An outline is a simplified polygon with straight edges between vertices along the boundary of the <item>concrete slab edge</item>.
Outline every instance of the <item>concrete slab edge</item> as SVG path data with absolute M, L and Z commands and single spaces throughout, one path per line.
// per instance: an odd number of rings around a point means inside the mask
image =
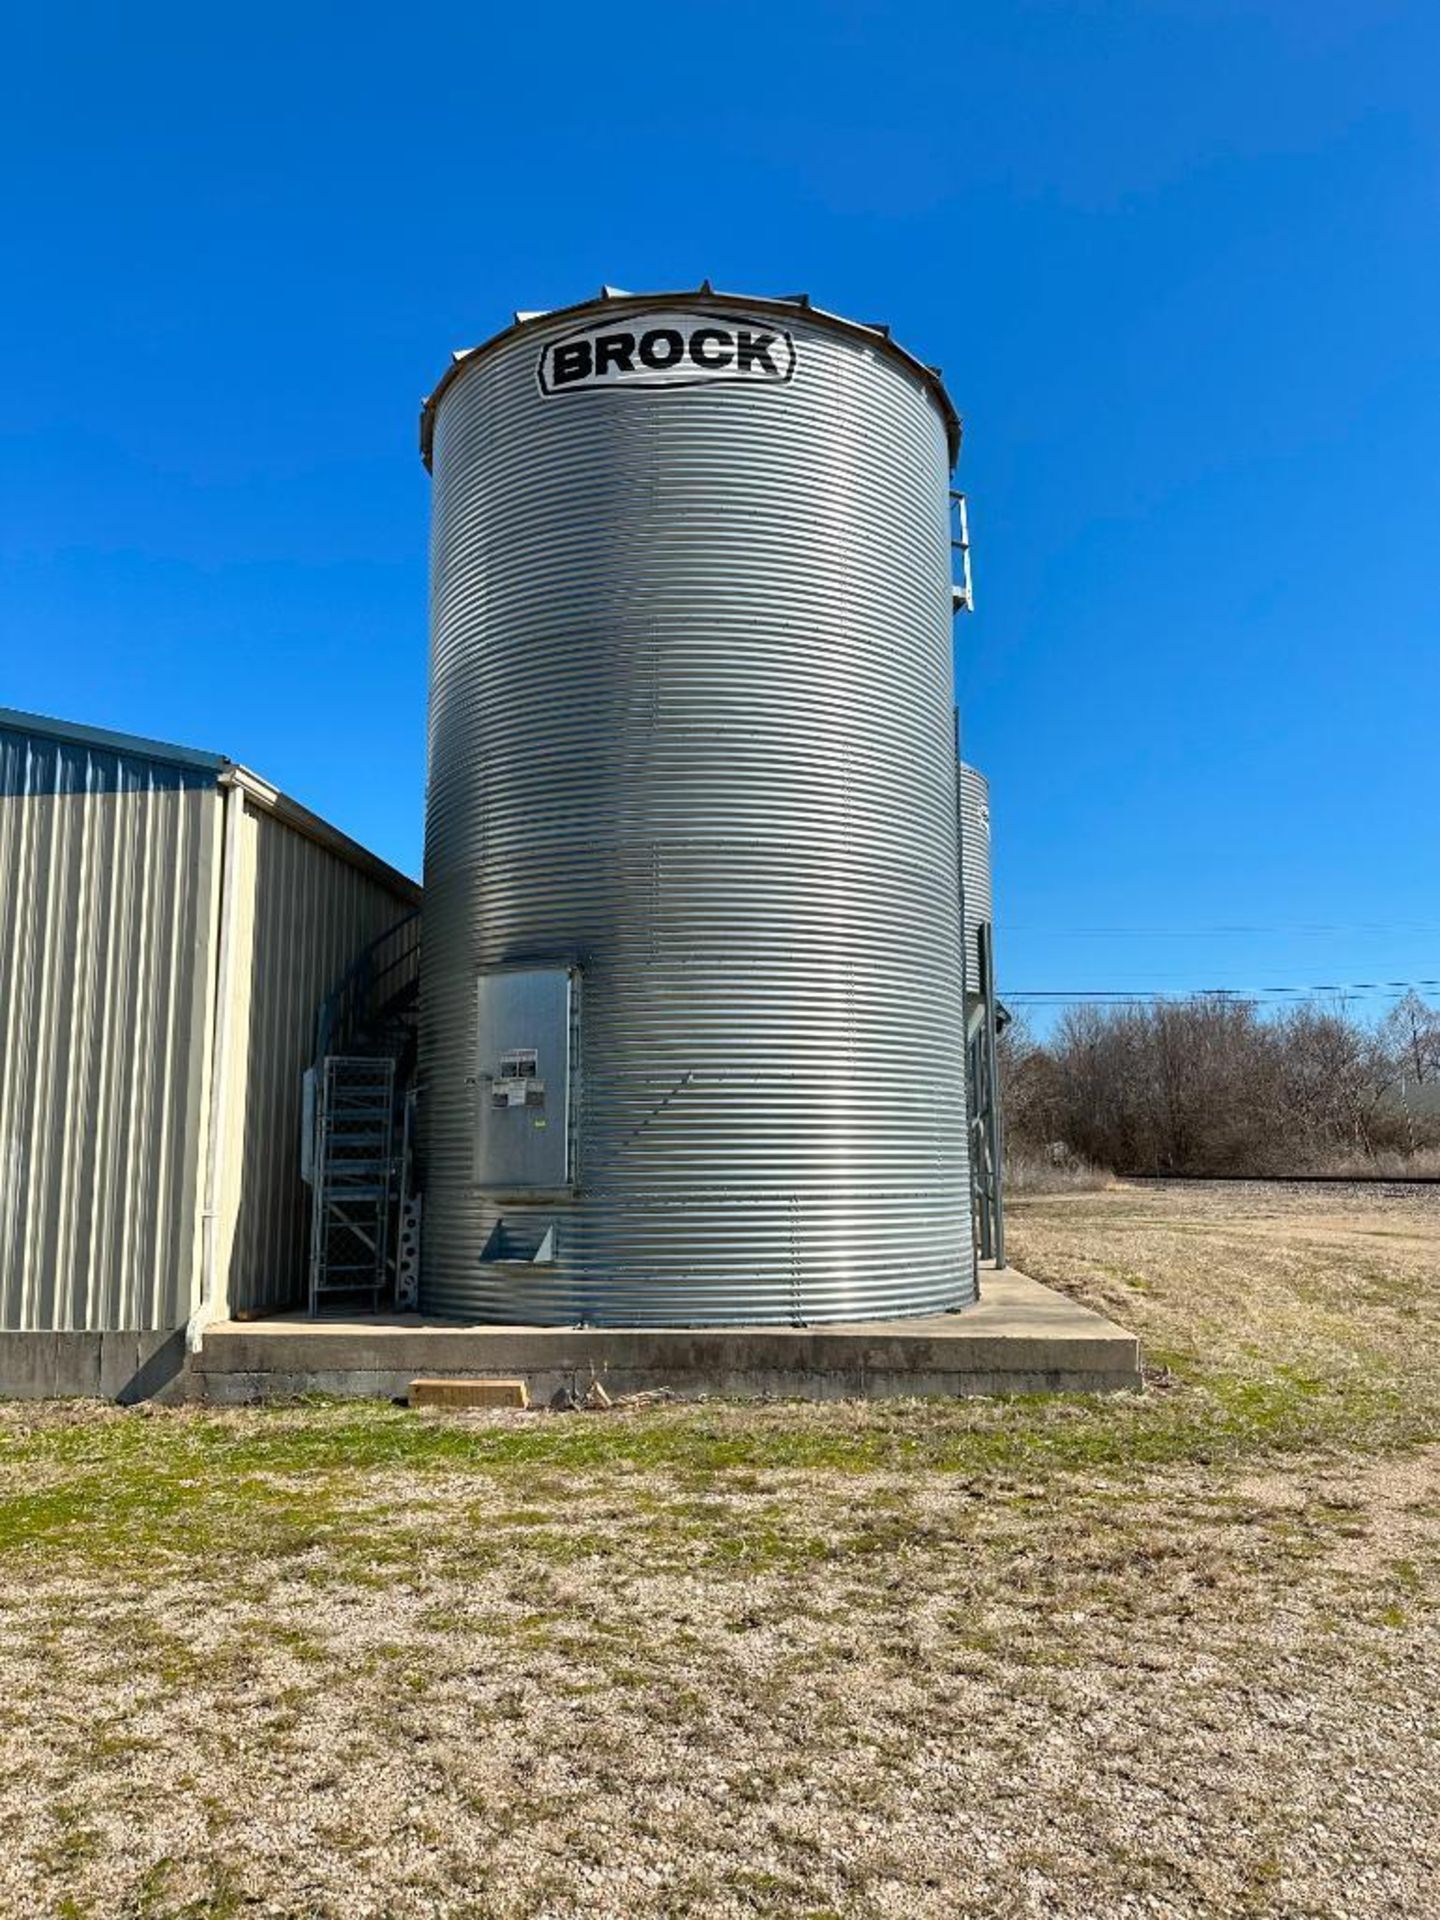
M 1118 1366 L 1076 1373 L 1062 1369 L 947 1372 L 833 1372 L 810 1374 L 729 1371 L 712 1376 L 680 1376 L 667 1371 L 608 1372 L 600 1376 L 610 1397 L 663 1390 L 677 1399 L 790 1400 L 827 1401 L 854 1399 L 997 1397 L 1014 1395 L 1105 1394 L 1138 1390 L 1142 1384 L 1138 1367 Z M 196 1377 L 197 1398 L 211 1405 L 240 1405 L 294 1400 L 313 1393 L 345 1399 L 405 1400 L 413 1375 L 407 1370 L 369 1369 L 218 1372 Z M 592 1377 L 588 1371 L 558 1369 L 524 1374 L 533 1405 L 545 1406 L 562 1389 L 582 1395 Z M 446 1377 L 432 1368 L 431 1378 Z

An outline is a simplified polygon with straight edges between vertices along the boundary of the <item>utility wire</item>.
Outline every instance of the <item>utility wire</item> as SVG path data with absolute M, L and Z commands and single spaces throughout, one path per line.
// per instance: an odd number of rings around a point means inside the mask
M 1144 1001 L 1208 998 L 1255 1001 L 1282 998 L 1313 998 L 1338 995 L 1357 996 L 1398 993 L 1440 988 L 1440 978 L 1299 985 L 1276 985 L 1252 988 L 1218 987 L 1131 989 L 999 989 L 1006 1002 L 1043 1004 L 1088 1003 L 1133 1004 Z
M 1291 923 L 1259 924 L 1241 923 L 1200 926 L 1052 926 L 997 922 L 997 933 L 1050 937 L 1141 937 L 1170 936 L 1192 938 L 1198 937 L 1305 934 L 1326 935 L 1356 932 L 1440 934 L 1440 923 L 1408 922 Z

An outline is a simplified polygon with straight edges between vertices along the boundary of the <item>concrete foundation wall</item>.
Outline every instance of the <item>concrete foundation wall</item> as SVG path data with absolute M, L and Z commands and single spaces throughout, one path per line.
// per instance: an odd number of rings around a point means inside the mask
M 173 1401 L 189 1397 L 184 1328 L 172 1330 L 135 1330 L 92 1332 L 0 1332 L 0 1398 L 31 1400 L 58 1398 L 101 1399 L 127 1404 L 146 1399 Z
M 525 1368 L 510 1372 L 492 1365 L 482 1370 L 437 1370 L 427 1365 L 425 1378 L 524 1378 L 533 1405 L 544 1406 L 562 1390 L 582 1398 L 593 1377 L 600 1380 L 610 1397 L 662 1388 L 678 1399 L 706 1398 L 823 1401 L 898 1398 L 947 1398 L 1025 1394 L 1104 1393 L 1136 1390 L 1141 1382 L 1135 1368 L 1117 1368 L 1080 1375 L 1068 1370 L 922 1373 L 907 1370 L 853 1371 L 768 1370 L 761 1367 L 732 1368 L 708 1374 L 682 1374 L 666 1368 L 608 1369 L 593 1374 L 587 1369 Z M 340 1398 L 405 1400 L 416 1371 L 391 1369 L 281 1372 L 209 1372 L 196 1378 L 195 1395 L 211 1405 L 246 1405 L 295 1400 L 305 1394 L 324 1394 Z
M 957 1314 L 807 1328 L 637 1329 L 467 1326 L 406 1316 L 347 1322 L 306 1320 L 298 1316 L 212 1326 L 193 1365 L 195 1397 L 218 1404 L 240 1404 L 319 1392 L 350 1397 L 403 1398 L 414 1378 L 521 1378 L 540 1405 L 561 1389 L 582 1392 L 597 1378 L 611 1395 L 663 1388 L 680 1397 L 835 1399 L 1135 1390 L 1141 1383 L 1140 1345 L 1134 1335 L 1012 1270 L 986 1275 L 980 1304 Z
M 1143 1379 L 1136 1336 L 1014 1271 L 988 1275 L 981 1304 L 960 1314 L 809 1328 L 758 1327 L 715 1330 L 485 1327 L 391 1315 L 346 1322 L 291 1316 L 209 1325 L 198 1354 L 186 1355 L 184 1332 L 0 1333 L 0 1397 L 193 1400 L 221 1406 L 287 1400 L 318 1392 L 348 1398 L 405 1399 L 415 1378 L 523 1379 L 538 1406 L 563 1391 L 582 1395 L 595 1379 L 613 1396 L 662 1388 L 680 1398 L 840 1400 L 866 1398 L 1110 1392 L 1139 1389 Z

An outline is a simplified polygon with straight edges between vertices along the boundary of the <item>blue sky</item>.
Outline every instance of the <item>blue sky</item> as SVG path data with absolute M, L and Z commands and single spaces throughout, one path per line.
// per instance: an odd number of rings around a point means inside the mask
M 526 308 L 574 301 L 604 283 L 810 292 L 821 305 L 892 324 L 903 343 L 942 367 L 964 419 L 979 611 L 956 630 L 966 750 L 993 777 L 1002 983 L 1013 989 L 1240 986 L 1440 976 L 1440 856 L 1436 796 L 1440 397 L 1440 9 L 1375 0 L 867 6 L 436 8 L 83 9 L 62 3 L 11 17 L 0 42 L 0 702 L 219 749 L 244 760 L 408 869 L 418 867 L 424 764 L 427 481 L 415 451 L 416 404 L 448 357 Z

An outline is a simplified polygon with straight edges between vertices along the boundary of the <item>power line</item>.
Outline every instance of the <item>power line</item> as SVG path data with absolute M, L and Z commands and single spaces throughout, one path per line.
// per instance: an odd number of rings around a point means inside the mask
M 1337 996 L 1360 997 L 1440 988 L 1440 978 L 1299 985 L 1274 985 L 1251 988 L 1226 987 L 1099 989 L 1001 989 L 1001 996 L 1009 1003 L 1056 1004 L 1134 1004 L 1142 1002 L 1204 998 L 1250 1001 Z
M 1401 922 L 1295 923 L 1237 923 L 1191 926 L 1063 926 L 997 922 L 997 933 L 1052 937 L 1149 937 L 1166 936 L 1193 938 L 1220 936 L 1286 935 L 1327 935 L 1360 932 L 1375 933 L 1440 934 L 1440 923 Z

